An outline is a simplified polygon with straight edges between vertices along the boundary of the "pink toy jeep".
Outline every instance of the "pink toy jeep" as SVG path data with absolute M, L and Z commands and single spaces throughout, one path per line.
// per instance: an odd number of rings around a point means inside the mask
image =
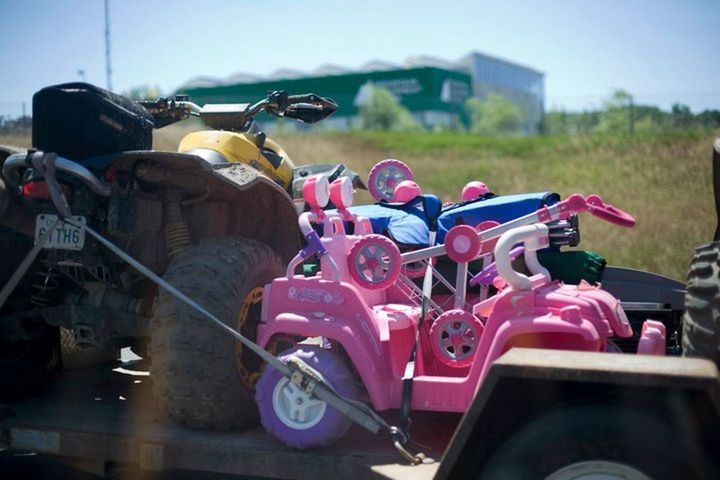
M 265 286 L 261 322 L 257 334 L 258 344 L 263 348 L 276 339 L 290 339 L 299 343 L 278 355 L 282 362 L 298 357 L 342 397 L 368 402 L 378 411 L 400 407 L 403 400 L 403 378 L 412 377 L 411 408 L 430 411 L 465 412 L 493 361 L 512 347 L 526 347 L 596 351 L 614 351 L 612 338 L 631 336 L 633 332 L 618 301 L 609 293 L 588 284 L 572 286 L 553 281 L 537 260 L 536 251 L 548 245 L 548 228 L 544 223 L 587 211 L 614 224 L 634 226 L 633 218 L 592 195 L 586 198 L 576 194 L 557 204 L 509 222 L 482 231 L 463 225 L 452 228 L 443 244 L 402 254 L 390 239 L 371 233 L 369 222 L 346 211 L 353 201 L 353 187 L 343 178 L 328 185 L 326 177 L 312 177 L 304 184 L 303 195 L 313 211 L 302 214 L 298 222 L 308 245 L 291 261 L 285 276 Z M 291 447 L 302 448 L 325 445 L 338 441 L 350 425 L 350 420 L 324 402 L 305 392 L 298 384 L 268 366 L 257 385 L 256 399 L 265 429 Z M 436 278 L 431 259 L 446 254 L 459 265 L 451 298 L 432 296 L 430 273 L 425 274 L 424 291 L 402 273 L 402 265 L 422 261 Z M 497 239 L 494 249 L 497 295 L 474 303 L 466 298 L 467 263 L 483 255 L 493 254 L 482 246 Z M 665 350 L 665 331 L 662 323 L 649 320 L 644 324 L 638 353 L 662 355 Z M 512 269 L 511 254 L 516 244 L 524 244 L 525 261 L 532 275 L 527 276 Z M 298 266 L 315 254 L 321 261 L 321 273 L 311 277 L 294 274 Z M 322 209 L 331 200 L 339 209 L 335 216 L 326 216 Z M 322 238 L 313 229 L 312 223 L 324 224 Z M 345 232 L 346 221 L 355 225 L 352 236 Z M 407 362 L 417 343 L 413 362 Z

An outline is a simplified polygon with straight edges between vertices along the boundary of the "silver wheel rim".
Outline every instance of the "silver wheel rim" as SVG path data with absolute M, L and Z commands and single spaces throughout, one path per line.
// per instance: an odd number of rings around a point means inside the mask
M 273 406 L 275 413 L 282 423 L 296 430 L 305 430 L 313 427 L 318 424 L 324 416 L 327 406 L 326 402 L 322 401 L 307 394 L 295 384 L 291 382 L 288 378 L 283 377 L 277 384 L 273 392 Z
M 450 321 L 443 325 L 437 337 L 438 344 L 441 350 L 448 358 L 458 361 L 465 360 L 473 355 L 478 342 L 478 338 L 477 332 L 473 325 L 464 320 Z M 457 335 L 462 340 L 457 346 L 453 341 L 453 337 Z
M 591 460 L 572 464 L 562 468 L 549 475 L 545 480 L 652 480 L 650 477 L 637 469 L 628 465 L 611 461 L 601 460 Z
M 391 265 L 389 255 L 381 245 L 373 244 L 368 244 L 360 249 L 354 257 L 354 265 L 357 273 L 368 282 L 373 283 L 378 283 L 386 279 Z M 372 259 L 377 264 L 371 266 L 369 263 Z
M 375 184 L 379 192 L 387 199 L 391 199 L 395 186 L 402 181 L 407 179 L 403 172 L 399 169 L 395 167 L 384 167 L 378 174 L 375 179 Z M 387 185 L 389 180 L 392 185 Z

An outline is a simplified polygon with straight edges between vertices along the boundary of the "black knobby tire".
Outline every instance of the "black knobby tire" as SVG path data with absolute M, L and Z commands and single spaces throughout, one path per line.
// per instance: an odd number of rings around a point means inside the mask
M 215 430 L 248 429 L 258 424 L 258 413 L 252 392 L 243 387 L 236 365 L 237 344 L 233 338 L 213 324 L 211 320 L 192 309 L 161 288 L 151 331 L 151 372 L 155 395 L 161 408 L 176 422 L 192 428 Z M 164 276 L 167 281 L 235 329 L 246 297 L 253 289 L 263 286 L 283 273 L 281 261 L 269 247 L 251 240 L 234 238 L 206 239 L 199 244 L 187 247 L 171 264 Z M 254 339 L 253 325 L 245 325 L 242 332 Z M 259 319 L 255 318 L 252 323 L 256 325 Z
M 716 478 L 705 476 L 714 470 L 711 461 L 690 446 L 684 443 L 674 428 L 661 417 L 632 408 L 602 405 L 586 405 L 566 408 L 548 413 L 527 425 L 511 436 L 493 455 L 478 478 L 485 479 L 497 479 L 510 478 L 518 480 L 544 479 L 570 466 L 577 468 L 581 465 L 589 463 L 629 468 L 641 474 L 628 478 L 643 478 L 642 474 L 652 478 L 676 478 L 691 479 Z
M 682 343 L 684 355 L 711 359 L 720 367 L 720 242 L 715 242 L 699 247 L 695 252 L 691 261 L 687 281 L 687 293 L 685 299 L 685 311 L 683 319 L 683 338 Z
M 13 401 L 43 388 L 46 384 L 51 374 L 57 372 L 60 367 L 60 352 L 59 327 L 43 326 L 43 333 L 29 341 L 6 342 L 0 341 L 0 403 Z

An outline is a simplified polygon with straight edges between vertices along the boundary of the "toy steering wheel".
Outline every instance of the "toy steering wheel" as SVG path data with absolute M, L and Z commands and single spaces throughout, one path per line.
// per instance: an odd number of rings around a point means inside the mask
M 629 214 L 609 204 L 604 203 L 601 197 L 593 193 L 586 198 L 586 202 L 588 206 L 588 210 L 591 214 L 608 222 L 623 227 L 632 227 L 636 224 L 636 220 Z
M 376 201 L 393 201 L 395 188 L 400 182 L 406 180 L 413 180 L 413 174 L 410 168 L 404 162 L 394 159 L 387 159 L 377 163 L 370 171 L 368 179 L 368 188 L 371 194 Z
M 350 250 L 348 258 L 349 274 L 361 286 L 370 290 L 379 290 L 389 287 L 398 279 L 401 269 L 401 254 L 396 245 L 386 237 L 375 234 L 371 234 L 362 237 L 354 243 Z

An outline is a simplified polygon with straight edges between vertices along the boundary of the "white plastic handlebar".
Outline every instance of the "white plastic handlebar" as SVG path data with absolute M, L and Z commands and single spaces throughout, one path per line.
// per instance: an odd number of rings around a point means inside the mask
M 312 222 L 316 222 L 320 219 L 317 214 L 313 212 L 306 212 L 301 214 L 298 220 L 299 227 L 303 236 L 307 236 L 309 234 L 313 231 Z
M 544 224 L 533 224 L 512 229 L 502 234 L 497 243 L 494 251 L 498 273 L 514 290 L 531 290 L 532 282 L 527 276 L 516 271 L 512 267 L 510 256 L 510 250 L 518 243 L 523 242 L 525 246 L 525 261 L 530 271 L 534 274 L 543 274 L 549 280 L 550 276 L 548 271 L 538 262 L 536 251 L 548 246 L 549 242 L 548 227 Z

